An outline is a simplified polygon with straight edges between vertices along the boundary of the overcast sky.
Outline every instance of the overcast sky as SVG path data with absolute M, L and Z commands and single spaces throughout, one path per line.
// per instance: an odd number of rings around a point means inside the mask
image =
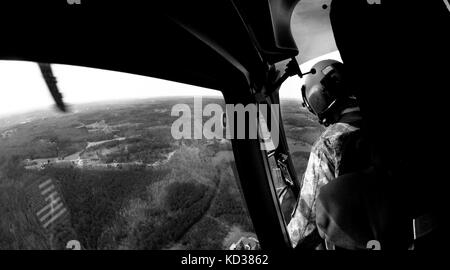
M 76 104 L 100 101 L 143 98 L 163 96 L 198 95 L 210 95 L 221 96 L 220 92 L 212 90 L 148 77 L 110 71 L 88 68 L 63 65 L 52 65 L 56 77 L 65 102 L 69 104 Z M 0 116 L 24 112 L 53 105 L 54 103 L 46 86 L 37 63 L 13 61 L 0 61 Z M 336 48 L 328 17 L 328 9 L 323 9 L 322 4 L 329 4 L 330 0 L 302 0 L 295 9 L 292 19 L 292 31 L 300 51 L 299 59 L 303 72 L 308 71 L 314 63 L 321 59 L 341 59 L 337 52 L 329 53 L 336 50 Z M 300 98 L 300 89 L 302 82 L 298 77 L 292 77 L 283 84 L 280 93 L 282 97 Z M 307 61 L 321 55 L 325 55 L 317 59 Z
M 292 33 L 300 53 L 297 58 L 300 64 L 313 59 L 318 56 L 326 54 L 331 52 L 337 50 L 329 16 L 331 0 L 301 0 L 294 10 L 291 20 L 291 27 Z M 324 4 L 327 8 L 323 8 Z
M 76 104 L 100 101 L 157 97 L 164 96 L 197 95 L 221 95 L 220 92 L 199 87 L 158 79 L 125 73 L 89 68 L 56 64 L 52 66 L 54 74 L 57 79 L 59 88 L 64 97 L 64 101 L 69 104 Z M 36 63 L 15 61 L 0 61 L 0 115 L 22 112 L 53 105 L 54 102 Z

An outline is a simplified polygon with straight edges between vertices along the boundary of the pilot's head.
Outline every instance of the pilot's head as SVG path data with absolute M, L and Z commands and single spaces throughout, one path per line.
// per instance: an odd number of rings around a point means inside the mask
M 318 116 L 320 123 L 327 126 L 336 122 L 339 120 L 340 116 L 345 109 L 352 107 L 357 107 L 356 99 L 351 95 L 345 82 L 344 65 L 340 62 L 333 60 L 324 60 L 315 64 L 312 68 L 310 73 L 305 76 L 305 83 L 302 87 L 303 106 L 308 108 L 310 112 Z

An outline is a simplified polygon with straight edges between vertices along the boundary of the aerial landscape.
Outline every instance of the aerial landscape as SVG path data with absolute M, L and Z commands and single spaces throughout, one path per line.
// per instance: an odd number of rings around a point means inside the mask
M 175 140 L 171 134 L 171 124 L 178 118 L 171 115 L 171 109 L 175 104 L 182 103 L 193 106 L 193 97 L 144 99 L 119 102 L 74 105 L 69 113 L 65 114 L 49 110 L 37 111 L 0 118 L 0 225 L 0 249 L 66 249 L 69 241 L 76 240 L 83 249 L 227 249 L 242 237 L 256 238 L 251 220 L 249 216 L 235 176 L 234 159 L 230 141 L 225 139 L 187 139 Z M 282 115 L 290 149 L 299 179 L 305 170 L 311 146 L 323 129 L 308 112 L 300 108 L 298 100 L 287 100 L 282 103 Z M 215 103 L 225 106 L 222 98 L 203 98 L 204 103 Z

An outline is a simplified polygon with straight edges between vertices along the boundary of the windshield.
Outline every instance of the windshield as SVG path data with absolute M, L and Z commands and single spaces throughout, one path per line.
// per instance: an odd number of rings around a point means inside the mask
M 172 128 L 180 114 L 172 112 L 178 106 L 187 106 L 193 114 L 197 109 L 194 101 L 200 99 L 205 104 L 225 105 L 220 92 L 161 80 L 114 72 L 77 67 L 54 65 L 54 73 L 69 109 L 69 113 L 60 113 L 54 107 L 36 63 L 0 62 L 0 70 L 6 79 L 0 82 L 3 94 L 0 118 L 0 242 L 0 249 L 222 249 L 226 249 L 243 237 L 256 237 L 235 177 L 233 152 L 229 140 L 213 138 L 174 138 Z

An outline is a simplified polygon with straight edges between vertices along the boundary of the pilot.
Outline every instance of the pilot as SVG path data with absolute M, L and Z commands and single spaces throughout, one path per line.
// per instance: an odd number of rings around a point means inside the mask
M 342 156 L 345 149 L 346 139 L 359 130 L 362 119 L 356 98 L 350 92 L 344 80 L 344 64 L 334 60 L 324 60 L 315 64 L 309 74 L 305 76 L 305 82 L 302 88 L 303 106 L 318 117 L 318 121 L 327 128 L 314 144 L 311 151 L 306 171 L 305 171 L 298 201 L 288 225 L 288 231 L 290 235 L 293 247 L 296 247 L 300 242 L 305 247 L 318 248 L 322 247 L 322 240 L 316 224 L 316 201 L 321 188 L 341 174 L 344 164 Z

